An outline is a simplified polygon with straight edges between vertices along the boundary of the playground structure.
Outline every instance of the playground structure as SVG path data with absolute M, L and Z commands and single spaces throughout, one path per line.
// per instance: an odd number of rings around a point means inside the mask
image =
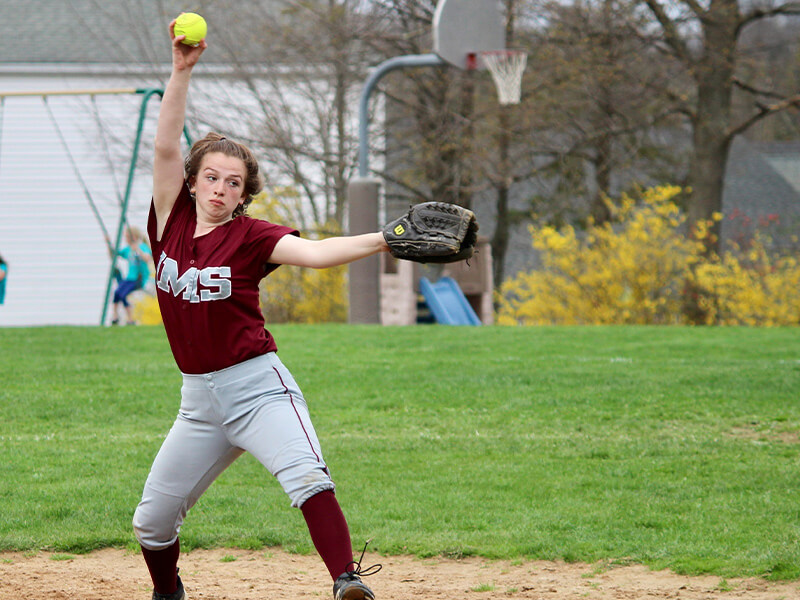
M 369 100 L 380 79 L 394 70 L 449 65 L 461 69 L 490 70 L 497 89 L 501 106 L 520 102 L 520 84 L 527 56 L 523 51 L 505 49 L 505 29 L 498 3 L 487 0 L 438 0 L 432 26 L 434 52 L 429 54 L 398 56 L 385 61 L 376 67 L 365 82 L 359 105 L 359 176 L 351 181 L 348 188 L 348 218 L 350 235 L 375 231 L 380 225 L 378 218 L 381 180 L 369 175 Z M 351 264 L 349 268 L 349 323 L 411 324 L 416 321 L 416 299 L 421 279 L 414 266 L 376 256 Z M 473 297 L 469 304 L 484 323 L 491 322 L 491 286 L 491 255 L 488 244 L 484 242 L 482 251 L 477 254 L 476 275 L 471 275 L 465 262 L 448 267 L 452 280 L 461 287 L 465 298 Z M 448 290 L 441 293 L 448 296 L 450 304 L 461 303 L 461 298 L 447 281 Z M 435 284 L 427 289 L 433 304 L 440 300 Z M 460 321 L 469 321 L 470 317 L 464 316 Z
M 476 255 L 468 261 L 461 261 L 444 265 L 439 277 L 433 282 L 424 273 L 424 268 L 419 263 L 397 260 L 385 253 L 380 256 L 380 322 L 384 325 L 412 325 L 425 321 L 425 314 L 430 313 L 429 322 L 451 325 L 490 325 L 494 322 L 491 247 L 486 239 L 479 238 Z

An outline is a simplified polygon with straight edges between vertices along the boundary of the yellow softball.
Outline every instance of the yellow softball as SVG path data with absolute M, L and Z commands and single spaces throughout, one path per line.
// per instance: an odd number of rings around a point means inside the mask
M 207 32 L 207 24 L 204 18 L 198 14 L 194 13 L 181 13 L 177 18 L 175 23 L 174 30 L 175 36 L 185 35 L 186 36 L 182 43 L 193 46 L 197 46 L 206 36 Z

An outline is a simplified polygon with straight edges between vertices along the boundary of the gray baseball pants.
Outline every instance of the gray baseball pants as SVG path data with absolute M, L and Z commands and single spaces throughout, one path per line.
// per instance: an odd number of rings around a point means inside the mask
M 268 353 L 220 371 L 197 375 L 183 374 L 180 411 L 154 461 L 133 519 L 134 533 L 143 547 L 155 551 L 170 547 L 175 543 L 186 514 L 215 479 L 244 452 L 250 452 L 276 477 L 295 507 L 300 507 L 310 497 L 322 491 L 335 489 L 323 458 L 319 442 L 310 419 L 306 402 L 294 379 L 275 353 Z

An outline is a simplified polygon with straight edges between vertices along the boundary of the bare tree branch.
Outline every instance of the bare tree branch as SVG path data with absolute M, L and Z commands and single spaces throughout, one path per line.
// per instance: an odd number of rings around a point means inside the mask
M 800 15 L 800 3 L 796 2 L 788 2 L 788 3 L 769 8 L 765 8 L 757 5 L 753 6 L 750 10 L 743 13 L 737 27 L 737 33 L 743 28 L 749 24 L 762 19 L 783 15 Z
M 733 85 L 745 92 L 755 96 L 763 96 L 778 99 L 786 98 L 784 94 L 780 94 L 772 90 L 766 90 L 757 88 L 754 86 L 745 82 L 738 78 L 733 79 Z
M 785 110 L 792 107 L 800 107 L 800 94 L 799 94 L 770 105 L 757 105 L 757 112 L 749 118 L 743 121 L 730 129 L 727 134 L 730 139 L 743 132 L 759 121 L 767 117 Z
M 690 65 L 693 61 L 691 54 L 685 42 L 678 31 L 676 24 L 667 14 L 663 6 L 656 0 L 644 0 L 652 13 L 664 31 L 666 41 L 680 59 Z

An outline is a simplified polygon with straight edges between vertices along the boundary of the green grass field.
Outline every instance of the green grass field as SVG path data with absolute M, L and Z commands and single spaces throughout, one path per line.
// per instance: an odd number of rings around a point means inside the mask
M 381 553 L 632 562 L 688 573 L 800 579 L 800 329 L 606 327 L 480 328 L 429 326 L 398 328 L 338 325 L 274 326 L 282 358 L 304 389 L 356 546 L 373 537 L 370 548 Z M 48 548 L 60 552 L 82 552 L 105 546 L 137 547 L 129 524 L 152 459 L 178 410 L 180 379 L 161 328 L 48 328 L 1 328 L 0 444 L 0 550 Z M 182 548 L 282 546 L 294 552 L 313 552 L 300 511 L 290 508 L 281 488 L 255 460 L 245 455 L 212 486 L 188 517 L 182 533 Z

